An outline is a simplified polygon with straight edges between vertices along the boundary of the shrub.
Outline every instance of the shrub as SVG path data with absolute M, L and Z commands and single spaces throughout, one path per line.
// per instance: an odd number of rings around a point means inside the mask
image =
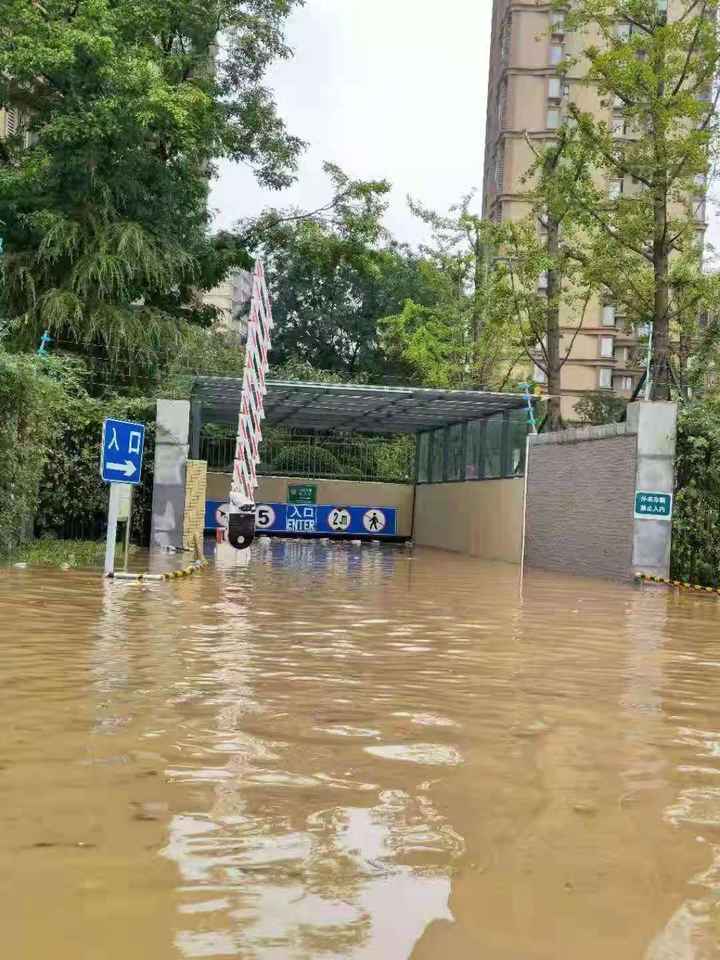
M 40 483 L 50 442 L 54 433 L 53 411 L 62 391 L 53 380 L 46 376 L 46 362 L 43 358 L 11 355 L 0 348 L 0 555 L 7 555 L 32 536 L 32 519 L 37 508 Z
M 676 463 L 676 494 L 673 523 L 672 578 L 715 587 L 720 585 L 720 404 L 709 401 L 692 403 L 682 410 L 679 418 Z

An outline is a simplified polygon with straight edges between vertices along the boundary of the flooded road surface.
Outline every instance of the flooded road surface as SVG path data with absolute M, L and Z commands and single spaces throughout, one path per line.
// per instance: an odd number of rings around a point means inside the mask
M 164 960 L 170 958 L 413 960 L 699 960 L 720 956 L 720 610 L 717 600 L 532 573 L 520 599 L 517 570 L 430 551 L 275 542 L 258 544 L 251 564 L 164 584 L 103 583 L 96 573 L 4 569 L 0 574 L 0 926 L 7 960 Z

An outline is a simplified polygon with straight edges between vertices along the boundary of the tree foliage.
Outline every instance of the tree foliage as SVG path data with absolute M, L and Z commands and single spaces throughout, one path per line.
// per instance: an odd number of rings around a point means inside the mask
M 566 15 L 566 29 L 581 36 L 582 53 L 561 67 L 571 82 L 569 117 L 576 141 L 589 156 L 598 175 L 572 192 L 575 213 L 585 229 L 589 244 L 582 262 L 587 282 L 607 292 L 633 323 L 653 324 L 653 399 L 669 399 L 672 383 L 686 393 L 689 353 L 697 331 L 697 319 L 706 307 L 718 306 L 716 290 L 702 270 L 702 236 L 707 175 L 717 149 L 718 123 L 716 108 L 720 90 L 714 82 L 720 66 L 720 40 L 718 36 L 718 0 L 679 0 L 669 6 L 654 0 L 576 0 Z M 605 112 L 583 109 L 572 91 L 590 86 Z
M 673 523 L 672 578 L 714 587 L 720 586 L 720 405 L 715 401 L 688 404 L 680 413 L 676 462 L 676 491 Z
M 426 301 L 407 300 L 398 314 L 385 318 L 381 325 L 382 345 L 386 355 L 398 364 L 406 380 L 430 386 L 498 389 L 507 385 L 520 354 L 512 321 L 500 300 L 499 275 L 493 266 L 495 238 L 491 227 L 472 212 L 473 194 L 468 194 L 444 216 L 410 200 L 411 210 L 430 228 L 431 240 L 420 248 Z
M 583 426 L 601 425 L 620 421 L 624 414 L 627 406 L 626 401 L 622 398 L 610 393 L 602 391 L 585 393 L 577 402 L 575 406 L 575 413 L 578 420 Z
M 335 165 L 325 164 L 333 186 L 333 201 L 314 213 L 270 210 L 246 228 L 259 254 L 264 258 L 276 325 L 272 355 L 274 363 L 305 362 L 316 368 L 337 372 L 348 378 L 363 374 L 373 377 L 386 376 L 389 372 L 380 359 L 378 345 L 378 320 L 400 309 L 406 298 L 416 297 L 423 302 L 430 293 L 422 270 L 421 258 L 390 238 L 382 223 L 390 187 L 387 181 L 354 181 Z
M 56 404 L 61 394 L 53 381 L 44 375 L 43 362 L 37 358 L 9 355 L 0 346 L 0 556 L 5 556 L 24 541 L 32 537 L 32 522 L 37 507 L 40 483 L 53 430 L 53 422 L 47 410 Z
M 297 0 L 214 0 L 210 3 L 157 0 L 5 0 L 0 38 L 0 105 L 20 118 L 16 133 L 0 145 L 0 232 L 3 238 L 4 314 L 11 319 L 16 342 L 28 344 L 46 327 L 63 340 L 102 346 L 110 360 L 133 350 L 149 361 L 160 344 L 176 345 L 185 321 L 208 322 L 197 291 L 214 285 L 230 266 L 247 264 L 247 253 L 234 237 L 208 235 L 208 182 L 219 157 L 251 164 L 262 183 L 277 187 L 288 184 L 301 143 L 286 131 L 262 78 L 272 60 L 289 55 L 282 33 L 284 21 Z
M 526 187 L 523 197 L 529 211 L 525 219 L 504 221 L 491 231 L 498 254 L 494 264 L 496 309 L 511 317 L 525 356 L 539 368 L 546 383 L 548 396 L 546 428 L 552 432 L 563 427 L 561 411 L 562 370 L 571 355 L 593 293 L 593 285 L 583 274 L 581 268 L 587 241 L 585 230 L 577 215 L 576 194 L 591 182 L 592 172 L 588 154 L 570 128 L 563 128 L 551 144 L 536 146 L 527 138 L 535 160 L 523 179 Z

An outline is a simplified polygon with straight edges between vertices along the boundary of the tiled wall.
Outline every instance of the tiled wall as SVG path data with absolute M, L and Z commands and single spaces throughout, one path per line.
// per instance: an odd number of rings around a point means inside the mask
M 198 460 L 188 460 L 186 467 L 185 507 L 183 533 L 183 546 L 187 551 L 195 548 L 196 536 L 202 545 L 204 526 L 207 480 L 207 462 Z
M 528 477 L 526 560 L 528 566 L 587 576 L 630 579 L 633 571 L 634 499 L 637 463 L 637 437 L 623 423 L 545 435 L 532 439 Z

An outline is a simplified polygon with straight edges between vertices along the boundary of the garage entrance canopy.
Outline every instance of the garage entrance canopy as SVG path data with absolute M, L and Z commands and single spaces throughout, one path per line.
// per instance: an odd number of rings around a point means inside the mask
M 304 431 L 327 431 L 381 434 L 413 434 L 485 419 L 497 414 L 525 408 L 528 400 L 524 395 L 464 390 L 443 390 L 407 387 L 396 387 L 280 381 L 268 381 L 265 401 L 266 423 Z M 202 422 L 236 422 L 240 406 L 242 381 L 235 378 L 200 377 L 195 380 L 192 399 L 200 405 Z

